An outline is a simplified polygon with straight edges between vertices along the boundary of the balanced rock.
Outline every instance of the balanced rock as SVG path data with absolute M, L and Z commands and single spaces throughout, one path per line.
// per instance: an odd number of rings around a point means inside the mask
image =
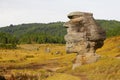
M 74 64 L 73 63 L 73 67 L 77 65 L 78 66 L 82 65 L 84 62 L 84 64 L 88 63 L 92 63 L 97 61 L 99 57 L 96 53 L 95 55 L 96 49 L 97 49 L 102 47 L 104 43 L 105 38 L 106 40 L 106 35 L 105 30 L 104 30 L 100 27 L 98 25 L 95 20 L 94 21 L 93 15 L 92 13 L 82 12 L 70 12 L 72 13 L 68 14 L 68 18 L 70 19 L 68 22 L 64 23 L 64 25 L 67 29 L 67 35 L 65 35 L 66 47 L 66 52 L 69 53 L 77 53 L 77 56 L 75 60 L 76 60 Z

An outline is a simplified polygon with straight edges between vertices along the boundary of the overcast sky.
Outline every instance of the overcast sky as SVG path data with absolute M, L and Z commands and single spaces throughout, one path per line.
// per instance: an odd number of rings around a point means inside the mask
M 119 20 L 120 22 L 120 0 L 0 0 L 0 27 L 7 26 L 11 24 L 17 25 L 15 24 L 30 23 L 44 23 L 53 22 L 62 21 L 66 21 L 69 19 L 66 17 L 68 13 L 74 11 L 91 12 L 94 14 L 94 18 L 97 19 L 102 19 L 115 20 Z

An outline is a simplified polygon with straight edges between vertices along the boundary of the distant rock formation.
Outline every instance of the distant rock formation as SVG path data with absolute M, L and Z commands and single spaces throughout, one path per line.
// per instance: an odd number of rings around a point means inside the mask
M 75 60 L 73 65 L 73 69 L 78 66 L 82 65 L 83 64 L 96 62 L 99 57 L 96 53 L 95 55 L 96 49 L 97 49 L 102 47 L 104 43 L 103 42 L 106 38 L 106 34 L 104 30 L 100 27 L 98 26 L 93 17 L 93 14 L 92 13 L 80 12 L 70 12 L 72 13 L 68 14 L 68 18 L 70 19 L 68 22 L 64 23 L 64 25 L 67 29 L 67 35 L 65 35 L 66 47 L 66 52 L 69 53 L 77 53 L 77 56 Z

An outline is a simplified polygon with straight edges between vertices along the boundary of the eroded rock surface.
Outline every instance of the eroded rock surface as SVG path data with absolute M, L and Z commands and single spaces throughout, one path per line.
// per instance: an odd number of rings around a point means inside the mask
M 106 34 L 104 30 L 100 27 L 98 25 L 95 20 L 94 21 L 93 15 L 92 13 L 80 12 L 70 12 L 72 13 L 68 14 L 68 18 L 70 19 L 68 22 L 64 23 L 64 25 L 67 29 L 67 35 L 65 35 L 66 47 L 67 54 L 68 53 L 77 53 L 77 56 L 74 62 L 73 67 L 73 68 L 79 66 L 83 64 L 96 62 L 99 57 L 96 53 L 95 55 L 96 49 L 97 49 L 102 47 L 104 43 L 103 43 L 106 38 Z

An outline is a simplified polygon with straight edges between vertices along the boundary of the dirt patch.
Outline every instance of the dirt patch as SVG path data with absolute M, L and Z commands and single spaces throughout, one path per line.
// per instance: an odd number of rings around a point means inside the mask
M 3 67 L 0 67 L 0 69 L 13 70 L 14 69 L 18 70 L 27 69 L 34 69 L 35 70 L 40 69 L 44 69 L 50 72 L 54 72 L 59 69 L 60 69 L 59 65 L 60 65 L 57 60 L 51 60 L 47 61 L 43 63 L 32 63 L 22 66 L 17 66 L 11 65 L 5 67 L 5 69 L 3 65 Z
M 73 76 L 77 76 L 78 77 L 82 80 L 88 80 L 87 75 L 83 74 L 78 73 L 80 74 L 76 73 L 72 73 Z

